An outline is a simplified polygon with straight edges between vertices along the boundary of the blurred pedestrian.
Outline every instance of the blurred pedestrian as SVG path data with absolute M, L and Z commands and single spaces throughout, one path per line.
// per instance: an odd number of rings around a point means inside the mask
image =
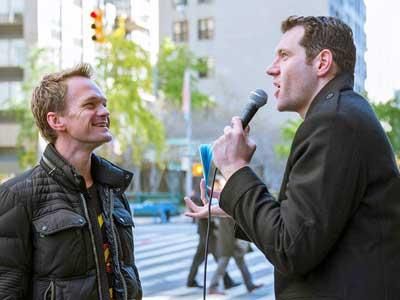
M 109 130 L 110 120 L 106 96 L 92 79 L 92 70 L 89 64 L 81 64 L 71 69 L 46 75 L 34 90 L 31 103 L 32 112 L 41 134 L 49 143 L 43 153 L 39 165 L 4 183 L 0 189 L 0 299 L 30 300 L 57 299 L 91 300 L 142 299 L 142 289 L 134 259 L 133 224 L 130 208 L 124 193 L 131 181 L 133 174 L 92 153 L 96 148 L 111 140 L 112 136 Z
M 190 269 L 187 280 L 187 287 L 195 287 L 202 288 L 203 286 L 197 282 L 196 277 L 198 269 L 205 259 L 205 247 L 207 231 L 208 223 L 208 219 L 197 219 L 197 232 L 199 236 L 199 241 L 197 247 Z M 209 237 L 208 252 L 212 254 L 216 262 L 218 261 L 216 241 L 216 228 L 214 220 L 210 220 L 210 230 Z M 225 289 L 229 289 L 236 286 L 241 284 L 233 281 L 227 272 L 223 276 L 224 285 Z M 193 191 L 191 196 L 194 202 L 201 206 L 201 201 L 198 193 Z
M 249 249 L 249 245 L 246 241 L 235 239 L 235 221 L 231 218 L 217 218 L 217 240 L 218 266 L 211 279 L 208 294 L 225 294 L 218 289 L 220 279 L 226 274 L 229 261 L 232 256 L 241 273 L 244 282 L 248 292 L 250 292 L 262 286 L 262 284 L 254 284 L 251 275 L 244 258 Z M 222 190 L 225 181 L 222 176 L 218 176 L 215 185 L 215 191 Z

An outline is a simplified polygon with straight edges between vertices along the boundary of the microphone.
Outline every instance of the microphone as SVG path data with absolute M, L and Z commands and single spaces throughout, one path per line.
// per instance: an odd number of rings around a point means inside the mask
M 243 129 L 245 128 L 258 110 L 260 108 L 266 104 L 267 102 L 268 96 L 266 92 L 264 90 L 260 89 L 256 89 L 250 93 L 249 98 L 250 101 L 246 106 L 243 112 L 243 114 L 241 118 L 243 127 Z

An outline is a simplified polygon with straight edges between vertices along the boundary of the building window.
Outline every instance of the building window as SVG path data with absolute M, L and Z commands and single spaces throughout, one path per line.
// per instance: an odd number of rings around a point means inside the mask
M 15 23 L 20 24 L 22 23 L 24 6 L 24 1 L 22 0 L 3 0 L 1 1 L 0 2 L 0 23 Z
M 173 3 L 174 8 L 178 10 L 182 9 L 187 6 L 188 2 L 187 4 L 187 0 L 174 0 L 172 1 Z
M 0 40 L 0 53 L 3 53 L 0 57 L 0 66 L 23 66 L 25 62 L 25 43 L 23 39 L 3 39 L 5 40 Z
M 203 58 L 199 58 L 197 63 L 198 65 L 198 74 L 199 78 L 209 78 L 213 76 L 215 71 L 215 66 L 214 61 L 212 58 L 208 57 L 201 57 Z
M 176 42 L 187 42 L 188 40 L 188 21 L 186 20 L 184 21 L 182 21 L 174 22 L 173 27 L 173 40 Z
M 214 36 L 215 27 L 214 24 L 214 19 L 212 18 L 204 18 L 206 19 L 202 19 L 198 20 L 198 36 L 199 40 L 212 39 Z
M 9 108 L 11 100 L 18 100 L 22 99 L 22 83 L 20 82 L 0 82 L 0 110 L 4 110 Z

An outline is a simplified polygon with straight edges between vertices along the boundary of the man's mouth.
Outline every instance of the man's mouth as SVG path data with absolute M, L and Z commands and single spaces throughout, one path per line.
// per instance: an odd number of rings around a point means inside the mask
M 276 88 L 276 90 L 274 94 L 274 95 L 276 99 L 278 95 L 281 87 L 279 83 L 275 82 L 273 84 Z
M 273 82 L 273 85 L 278 89 L 280 89 L 280 84 L 276 82 Z
M 103 122 L 101 122 L 93 123 L 93 126 L 98 127 L 109 128 L 109 123 L 105 121 Z

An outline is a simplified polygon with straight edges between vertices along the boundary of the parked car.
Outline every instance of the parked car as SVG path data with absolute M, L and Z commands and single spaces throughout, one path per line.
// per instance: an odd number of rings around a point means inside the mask
M 132 211 L 135 216 L 148 216 L 159 217 L 162 223 L 167 223 L 170 219 L 171 216 L 175 216 L 180 214 L 180 208 L 179 204 L 180 202 L 181 196 L 176 194 L 159 192 L 157 193 L 128 193 L 127 196 Z

